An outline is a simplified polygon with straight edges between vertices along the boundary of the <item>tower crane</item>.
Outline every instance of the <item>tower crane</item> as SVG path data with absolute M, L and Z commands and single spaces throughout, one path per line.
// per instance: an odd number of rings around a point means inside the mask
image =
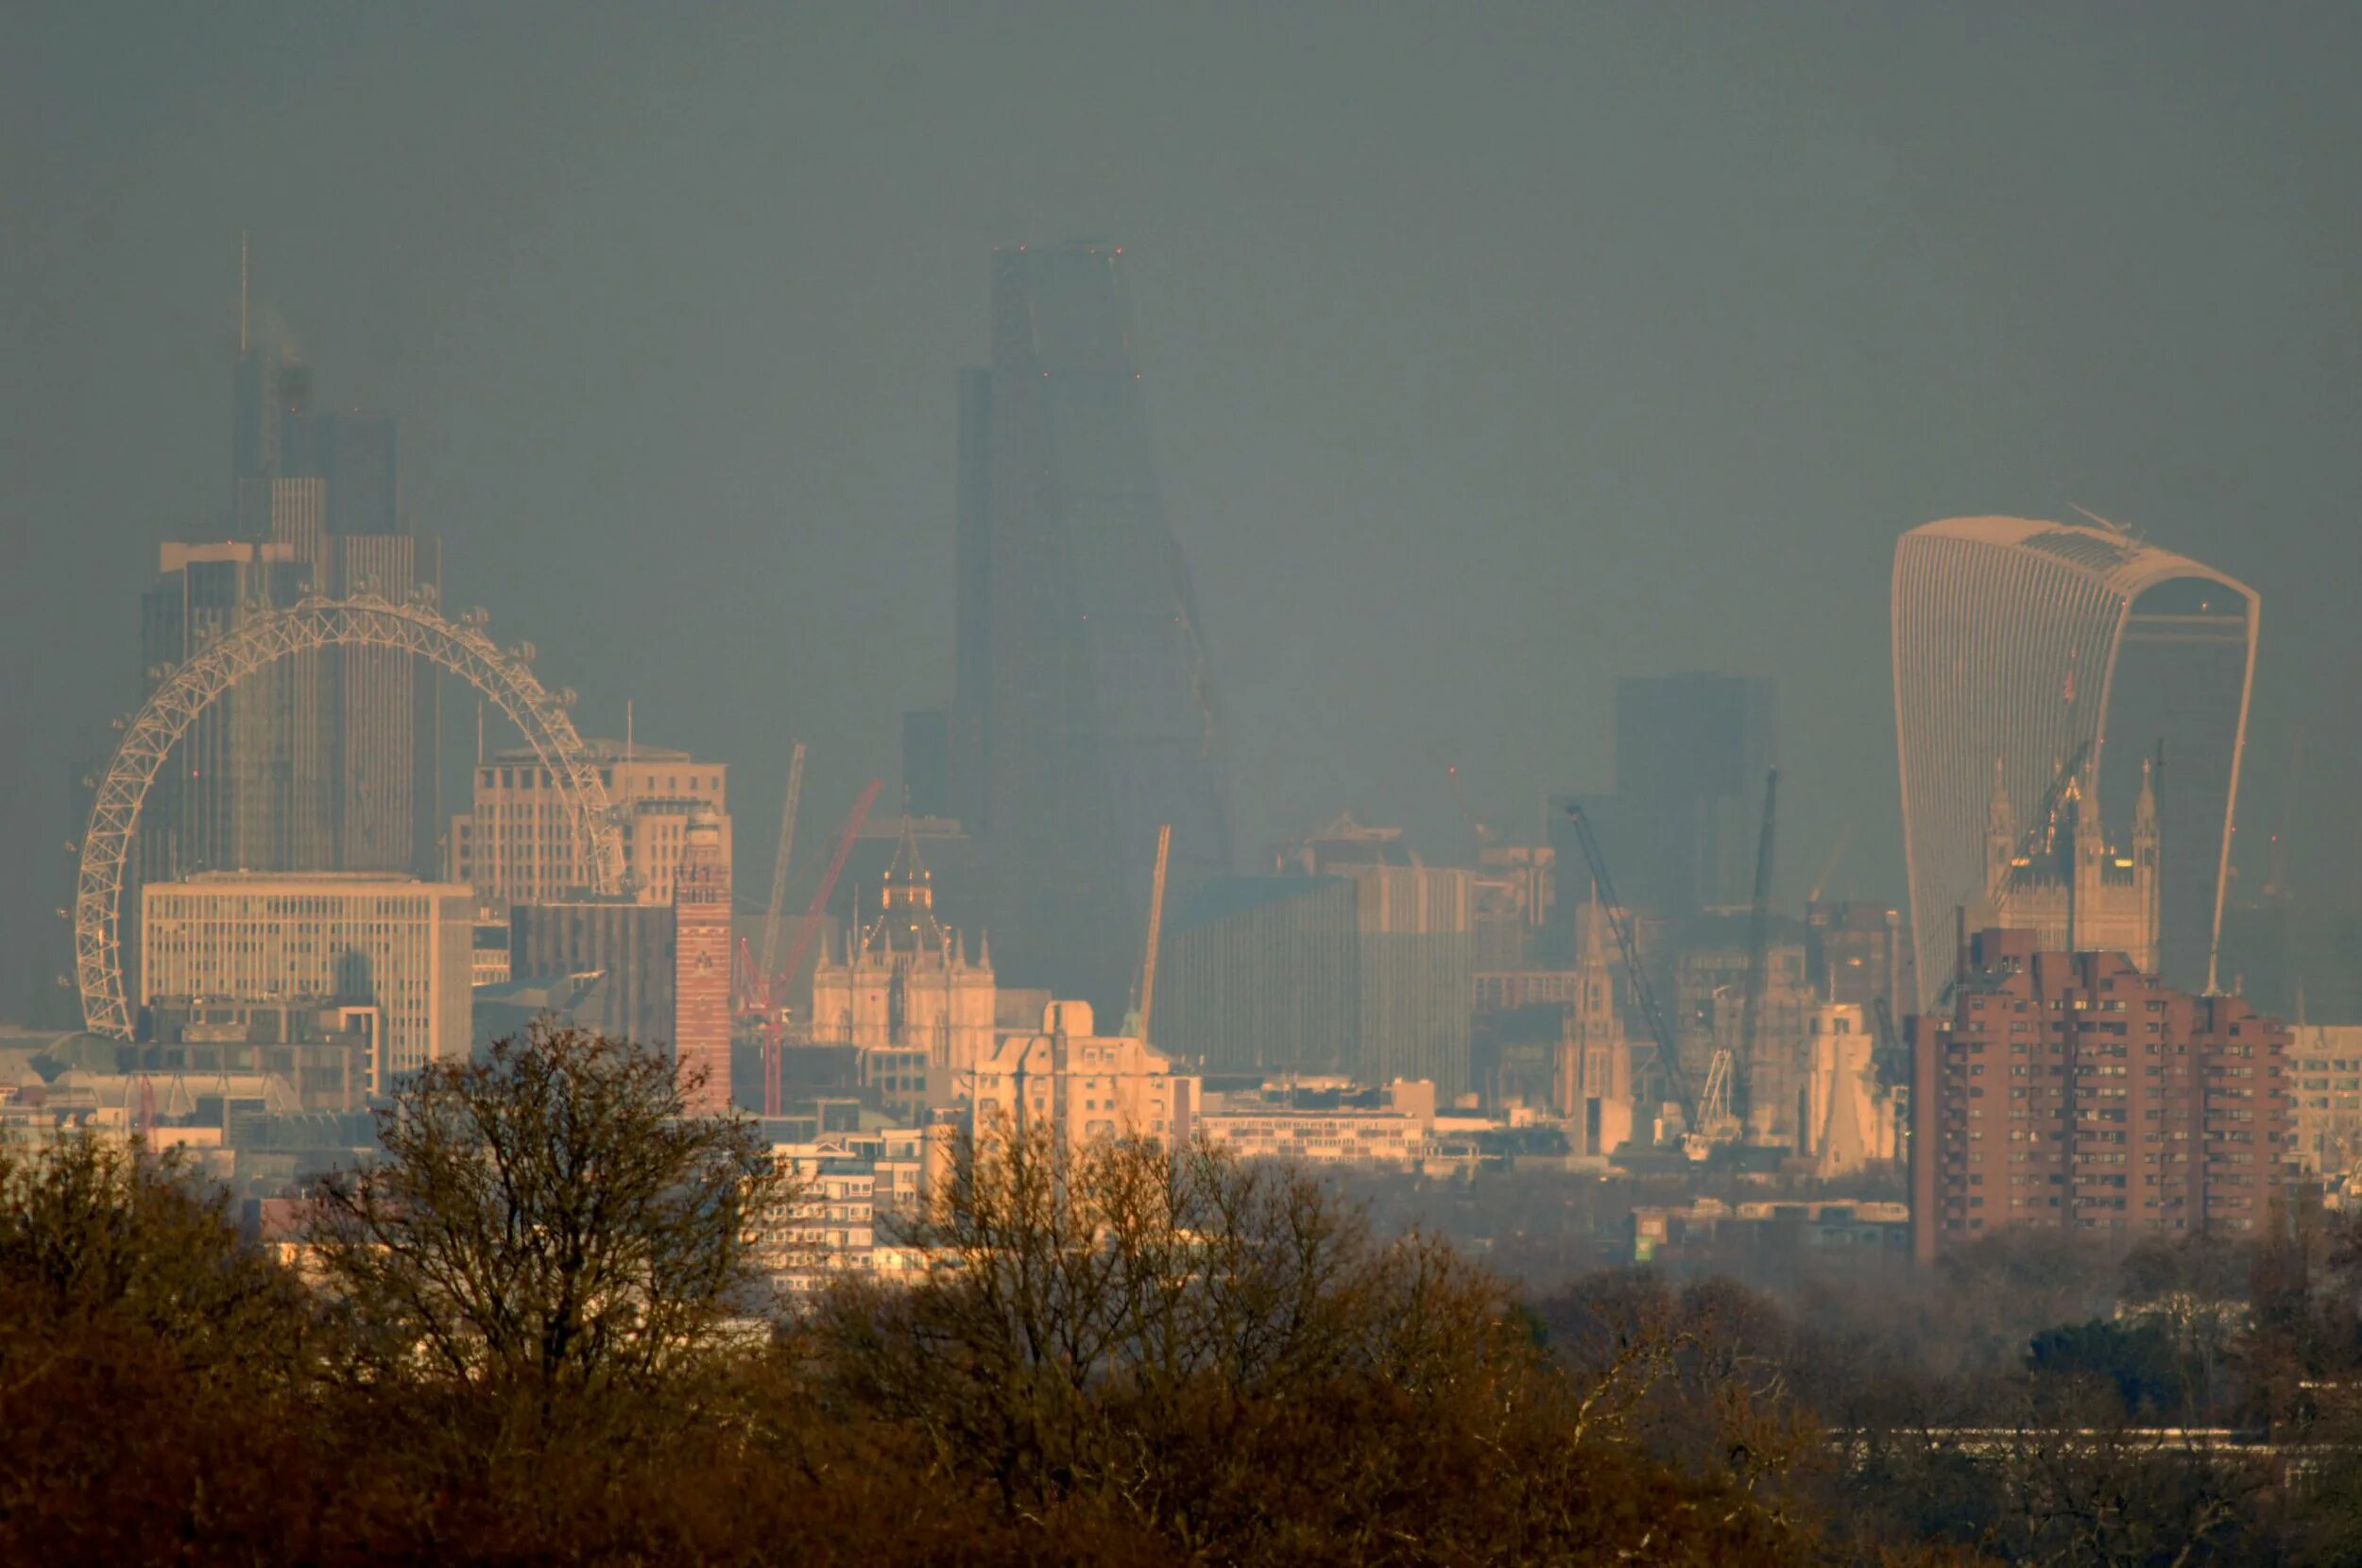
M 2029 861 L 2051 829 L 2068 788 L 2075 782 L 2092 748 L 2090 740 L 2080 741 L 2055 775 L 2020 836 L 2015 861 Z M 1989 893 L 1989 903 L 1996 913 L 2008 903 L 2011 891 L 2011 877 L 2014 862 L 1998 868 Z
M 775 996 L 787 996 L 794 978 L 811 953 L 827 904 L 845 867 L 854 843 L 883 786 L 881 780 L 871 780 L 857 798 L 838 834 L 834 850 L 799 926 L 784 967 L 772 978 Z M 781 1045 L 775 1031 L 765 1048 L 765 1115 L 775 1116 L 781 1114 Z
M 1152 882 L 1152 895 L 1146 937 L 1138 1014 L 1138 1033 L 1143 1044 L 1149 1042 L 1172 841 L 1172 824 L 1160 825 Z
M 1681 1110 L 1686 1127 L 1695 1129 L 1700 1106 L 1681 1065 L 1675 1044 L 1647 976 L 1628 912 L 1618 898 L 1603 855 L 1588 818 L 1578 803 L 1569 802 L 1566 809 L 1583 849 L 1596 887 L 1623 958 L 1628 983 L 1656 1049 L 1654 1075 Z M 1686 1140 L 1694 1157 L 1703 1157 L 1703 1146 L 1693 1131 Z
M 1743 1119 L 1751 1108 L 1752 1070 L 1755 1058 L 1765 986 L 1769 934 L 1769 905 L 1773 860 L 1775 813 L 1778 773 L 1774 768 L 1767 773 L 1749 929 L 1749 946 L 1739 1046 L 1734 1077 L 1737 1117 Z
M 806 753 L 806 744 L 797 741 L 793 749 L 771 885 L 762 937 L 760 973 L 766 977 L 776 974 L 782 930 L 782 915 Z

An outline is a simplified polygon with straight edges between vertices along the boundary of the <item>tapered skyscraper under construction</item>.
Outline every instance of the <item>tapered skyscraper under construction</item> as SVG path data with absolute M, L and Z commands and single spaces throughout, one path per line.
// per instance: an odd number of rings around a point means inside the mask
M 2160 760 L 2154 810 L 2163 861 L 2158 879 L 2159 967 L 2166 983 L 2190 991 L 2213 984 L 2259 623 L 2259 596 L 2221 571 L 2146 543 L 2118 527 L 1978 517 L 1930 523 L 1903 536 L 1891 583 L 1894 687 L 1919 1004 L 1926 1007 L 1954 971 L 1956 909 L 1976 912 L 1990 899 L 1986 839 L 1989 813 L 2004 799 L 2023 812 L 2053 795 L 2062 771 L 2072 770 L 2079 810 L 2097 806 L 2104 827 L 2123 832 L 2140 816 L 2146 759 Z
M 1139 966 L 1158 826 L 1173 827 L 1170 900 L 1185 900 L 1206 878 L 1230 868 L 1230 838 L 1218 757 L 1215 698 L 1190 578 L 1164 515 L 1152 470 L 1141 368 L 1135 352 L 1120 247 L 1083 244 L 1001 250 L 994 256 L 992 366 L 961 376 L 957 538 L 957 678 L 952 731 L 957 808 L 993 867 L 993 939 L 1002 973 L 1110 1008 L 1124 1002 Z

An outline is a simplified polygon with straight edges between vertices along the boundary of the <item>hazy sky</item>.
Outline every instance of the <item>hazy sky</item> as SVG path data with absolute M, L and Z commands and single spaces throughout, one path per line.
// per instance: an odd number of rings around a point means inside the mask
M 316 364 L 323 401 L 398 413 L 416 521 L 448 537 L 447 599 L 539 645 L 543 677 L 582 690 L 586 729 L 616 731 L 628 695 L 642 736 L 732 762 L 744 878 L 763 873 L 791 736 L 811 741 L 809 823 L 834 820 L 864 776 L 893 777 L 899 710 L 949 695 L 954 370 L 985 355 L 990 247 L 1089 236 L 1127 247 L 1167 510 L 1193 570 L 1221 678 L 1243 849 L 1348 807 L 1451 847 L 1459 818 L 1443 770 L 1458 760 L 1480 816 L 1531 825 L 1548 789 L 1605 787 L 1615 676 L 1719 667 L 1779 681 L 1785 893 L 1799 895 L 1843 824 L 1856 831 L 1838 889 L 1901 899 L 1886 599 L 1894 536 L 1934 517 L 2089 507 L 2251 581 L 2265 597 L 2248 829 L 2277 821 L 2292 729 L 2306 731 L 2297 841 L 2316 877 L 2354 876 L 2362 640 L 2353 497 L 2362 384 L 2356 165 L 2362 11 L 2349 6 L 1120 7 L 60 6 L 0 10 L 0 1017 L 16 1013 L 69 889 L 70 783 L 137 698 L 137 602 L 161 538 L 219 530 L 226 503 L 237 230 L 253 233 L 255 288 Z

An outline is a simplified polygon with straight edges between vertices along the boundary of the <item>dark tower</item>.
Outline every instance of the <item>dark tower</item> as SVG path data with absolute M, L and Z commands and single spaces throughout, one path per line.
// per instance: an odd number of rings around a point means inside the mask
M 961 378 L 955 787 L 963 819 L 984 839 L 994 872 L 997 945 L 1003 973 L 1120 1010 L 1138 968 L 1158 826 L 1174 829 L 1169 903 L 1185 903 L 1207 878 L 1230 868 L 1229 826 L 1220 780 L 1214 695 L 1190 579 L 1160 506 L 1150 458 L 1145 404 L 1118 247 L 1079 244 L 996 252 L 992 369 Z

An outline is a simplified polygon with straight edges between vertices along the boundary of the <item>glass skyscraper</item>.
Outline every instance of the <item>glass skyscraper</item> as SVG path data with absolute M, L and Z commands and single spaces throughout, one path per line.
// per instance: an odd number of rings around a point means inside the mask
M 1954 971 L 1955 911 L 1985 901 L 1985 826 L 1997 783 L 2021 811 L 2030 811 L 2079 753 L 2109 833 L 2131 829 L 2146 758 L 2160 758 L 2160 972 L 2169 986 L 2212 988 L 2259 624 L 2258 595 L 2217 570 L 2145 543 L 2121 528 L 1982 517 L 1933 522 L 1905 535 L 1896 550 L 1891 604 L 1896 719 L 1919 1005 L 1926 1008 Z
M 995 950 L 1002 973 L 1110 1008 L 1126 1001 L 1138 969 L 1159 825 L 1173 827 L 1169 906 L 1177 908 L 1211 877 L 1230 869 L 1231 845 L 1217 748 L 1216 703 L 1190 578 L 1164 515 L 1151 464 L 1144 384 L 1133 340 L 1120 247 L 1078 244 L 999 250 L 994 259 L 992 366 L 961 375 L 958 474 L 956 692 L 951 724 L 956 808 L 992 865 Z

